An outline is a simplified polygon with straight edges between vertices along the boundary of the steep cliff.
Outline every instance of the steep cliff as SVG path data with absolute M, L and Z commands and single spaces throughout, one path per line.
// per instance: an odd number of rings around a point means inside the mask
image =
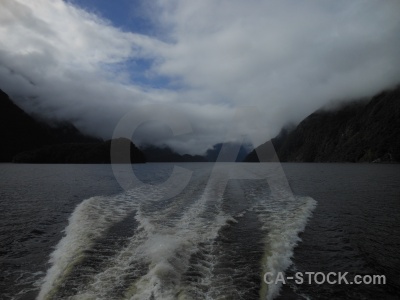
M 349 102 L 330 109 L 321 109 L 313 113 L 302 121 L 295 129 L 288 132 L 283 131 L 275 138 L 261 145 L 246 157 L 245 161 L 250 162 L 259 161 L 257 151 L 265 156 L 261 161 L 274 161 L 309 162 L 400 162 L 400 86 L 378 94 L 368 101 L 364 100 Z

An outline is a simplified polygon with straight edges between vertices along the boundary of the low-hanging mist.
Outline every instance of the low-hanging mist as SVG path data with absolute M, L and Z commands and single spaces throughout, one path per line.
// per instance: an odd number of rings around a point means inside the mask
M 139 106 L 159 104 L 170 106 L 192 123 L 193 133 L 180 136 L 167 135 L 156 138 L 158 144 L 164 143 L 180 151 L 188 153 L 203 153 L 213 145 L 224 140 L 229 131 L 231 140 L 239 140 L 243 134 L 254 134 L 260 143 L 274 136 L 285 123 L 299 121 L 316 109 L 332 100 L 367 97 L 400 81 L 400 48 L 398 12 L 400 4 L 395 1 L 298 1 L 153 1 L 149 3 L 134 1 L 125 9 L 132 11 L 130 25 L 122 28 L 116 19 L 108 19 L 101 10 L 91 10 L 78 1 L 44 0 L 5 0 L 0 2 L 0 86 L 27 111 L 57 119 L 70 120 L 81 130 L 109 139 L 117 123 L 125 113 Z M 241 122 L 234 118 L 237 108 L 244 105 L 256 106 L 262 117 Z M 148 136 L 145 131 L 135 135 L 136 143 L 147 142 Z M 138 20 L 146 19 L 151 26 L 144 31 Z M 128 5 L 121 2 L 114 5 Z

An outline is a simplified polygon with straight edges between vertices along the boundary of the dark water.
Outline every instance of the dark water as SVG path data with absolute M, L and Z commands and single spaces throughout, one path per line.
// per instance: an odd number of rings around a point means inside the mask
M 193 171 L 190 181 L 180 193 L 171 197 L 162 197 L 169 194 L 169 188 L 186 180 L 180 177 L 169 185 L 137 186 L 125 191 L 119 186 L 110 165 L 0 165 L 0 299 L 298 299 L 398 299 L 400 295 L 400 262 L 397 254 L 400 244 L 400 165 L 315 164 L 283 164 L 283 171 L 279 164 L 220 164 L 180 164 Z M 299 272 L 347 272 L 349 281 L 356 275 L 386 275 L 386 285 L 295 284 L 292 280 L 282 285 L 265 285 L 261 279 L 266 271 L 273 272 L 286 271 L 287 277 Z M 146 184 L 160 184 L 171 175 L 173 165 L 169 164 L 134 165 L 135 173 Z M 117 176 L 130 177 L 122 171 Z

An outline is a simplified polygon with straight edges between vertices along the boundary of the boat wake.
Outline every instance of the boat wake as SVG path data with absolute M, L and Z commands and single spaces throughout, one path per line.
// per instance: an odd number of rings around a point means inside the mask
M 226 180 L 226 171 L 222 170 L 211 175 L 201 174 L 193 179 L 183 192 L 169 200 L 157 197 L 164 192 L 156 187 L 151 194 L 142 187 L 111 197 L 95 197 L 85 200 L 76 207 L 70 218 L 63 237 L 50 257 L 50 267 L 42 280 L 38 299 L 243 299 L 272 299 L 279 294 L 280 285 L 265 285 L 262 280 L 264 273 L 285 271 L 291 264 L 294 248 L 300 240 L 298 234 L 303 231 L 316 204 L 312 198 L 294 196 L 285 184 L 271 184 L 272 181 Z

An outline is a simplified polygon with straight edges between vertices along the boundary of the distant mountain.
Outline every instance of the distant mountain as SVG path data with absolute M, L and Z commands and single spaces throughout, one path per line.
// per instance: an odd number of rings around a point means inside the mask
M 192 155 L 186 154 L 182 155 L 177 153 L 168 147 L 167 146 L 161 147 L 157 147 L 153 145 L 148 145 L 141 148 L 147 161 L 150 162 L 204 162 L 206 161 L 204 157 L 199 155 Z
M 218 156 L 222 148 L 223 144 L 219 143 L 214 145 L 212 149 L 207 150 L 204 156 L 200 155 L 179 154 L 167 146 L 159 147 L 152 145 L 147 145 L 141 148 L 145 155 L 147 161 L 150 162 L 216 162 Z M 224 153 L 222 161 L 229 162 L 239 162 L 243 160 L 249 152 L 248 148 L 243 145 L 236 144 L 232 143 L 225 143 L 224 146 Z M 237 152 L 237 147 L 239 147 L 239 152 L 236 156 L 235 149 Z
M 2 145 L 0 149 L 0 162 L 39 163 L 110 163 L 110 149 L 111 141 L 104 142 L 100 139 L 83 134 L 71 124 L 66 122 L 58 122 L 51 125 L 36 119 L 26 113 L 11 101 L 7 94 L 0 90 L 0 137 Z M 145 158 L 139 149 L 128 140 L 117 140 L 116 145 L 131 146 L 131 156 L 132 162 L 145 162 Z
M 242 162 L 249 153 L 250 146 L 246 146 L 241 144 L 233 143 L 217 143 L 212 148 L 207 150 L 205 155 L 205 159 L 210 162 L 216 162 L 220 154 L 221 154 L 220 161 L 227 162 Z M 237 152 L 238 147 L 239 151 Z M 223 152 L 221 153 L 221 149 Z
M 262 161 L 300 162 L 400 162 L 400 86 L 393 89 L 383 92 L 375 96 L 369 101 L 357 101 L 345 104 L 330 110 L 321 109 L 313 113 L 305 119 L 293 130 L 282 130 L 278 136 L 256 148 L 243 161 L 252 162 L 259 161 L 256 151 L 263 154 Z
M 58 163 L 65 163 L 88 164 L 93 163 L 100 164 L 104 163 L 105 164 L 111 163 L 110 152 L 111 143 L 115 143 L 117 155 L 113 162 L 120 163 L 142 163 L 146 162 L 144 155 L 130 140 L 123 138 L 113 140 L 109 140 L 104 142 L 92 143 L 74 143 L 50 145 L 17 154 L 13 159 L 13 162 L 20 163 L 47 163 L 51 164 Z M 118 154 L 123 147 L 130 147 L 130 157 L 124 157 Z
M 271 162 L 279 162 L 279 159 L 277 155 L 276 149 L 279 149 L 286 140 L 289 134 L 295 128 L 289 127 L 290 128 L 284 127 L 276 137 L 252 150 L 243 160 L 245 162 L 260 162 L 258 155 L 262 155 L 261 157 L 261 161 L 266 162 L 266 161 Z
M 58 123 L 52 126 L 37 120 L 27 114 L 10 100 L 7 94 L 0 90 L 0 137 L 2 144 L 0 151 L 0 162 L 10 162 L 14 156 L 20 152 L 37 148 L 45 145 L 49 145 L 61 143 L 97 143 L 102 140 L 92 137 L 90 137 L 79 132 L 72 124 L 66 123 Z

